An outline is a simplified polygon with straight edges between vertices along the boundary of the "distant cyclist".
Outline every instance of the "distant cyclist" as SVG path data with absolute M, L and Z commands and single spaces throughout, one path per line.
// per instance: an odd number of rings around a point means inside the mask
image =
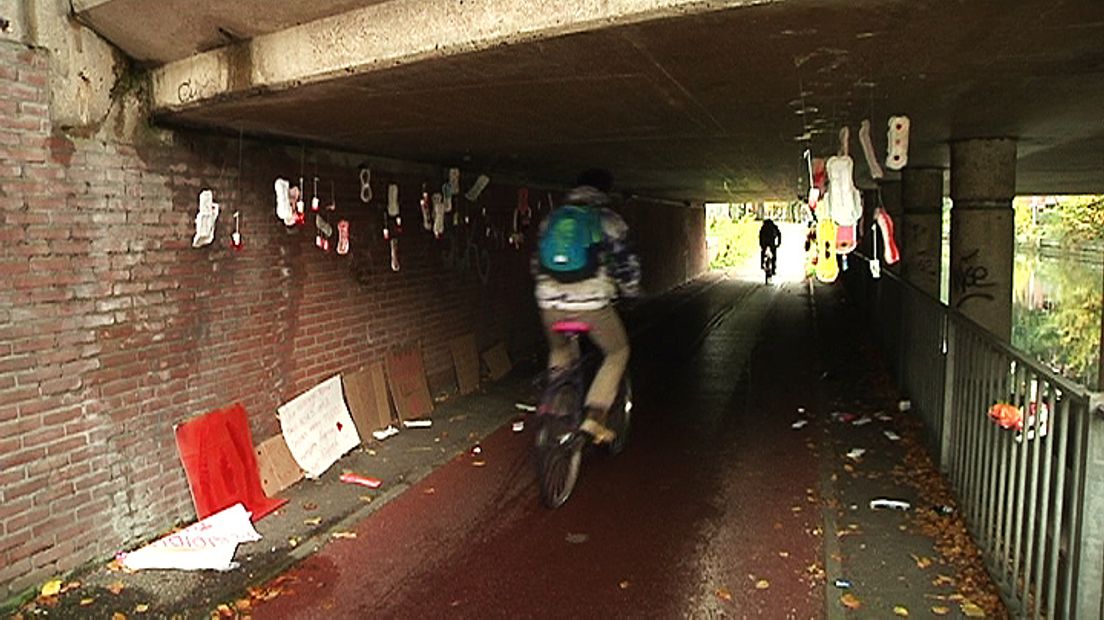
M 781 234 L 779 229 L 771 218 L 765 218 L 759 230 L 759 243 L 761 250 L 761 264 L 768 278 L 776 272 L 777 256 L 777 249 L 781 241 Z M 767 250 L 769 247 L 771 251 L 769 257 Z
M 579 355 L 577 342 L 551 330 L 554 322 L 566 320 L 582 321 L 590 326 L 588 337 L 603 353 L 604 359 L 586 395 L 586 418 L 580 427 L 599 443 L 612 441 L 616 434 L 606 426 L 608 414 L 617 396 L 621 378 L 627 367 L 630 351 L 628 338 L 622 322 L 611 304 L 618 296 L 637 297 L 640 291 L 640 267 L 638 259 L 628 246 L 628 226 L 618 214 L 608 208 L 613 180 L 609 171 L 593 169 L 580 174 L 575 188 L 568 192 L 562 205 L 555 208 L 541 224 L 538 231 L 538 246 L 532 269 L 535 280 L 535 297 L 540 310 L 550 348 L 548 367 L 550 372 L 568 368 Z

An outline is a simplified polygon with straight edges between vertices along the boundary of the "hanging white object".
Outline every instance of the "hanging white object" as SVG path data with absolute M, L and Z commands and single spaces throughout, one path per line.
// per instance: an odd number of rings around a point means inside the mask
M 439 193 L 432 194 L 433 213 L 434 211 L 432 227 L 435 237 L 439 239 L 443 236 L 445 228 L 445 220 L 446 208 L 443 195 Z
M 392 217 L 398 217 L 400 211 L 398 198 L 399 196 L 399 186 L 396 184 L 388 184 L 388 198 L 387 213 Z
M 398 250 L 398 239 L 393 237 L 390 241 L 390 264 L 393 272 L 398 272 L 400 269 Z
M 881 276 L 880 261 L 875 258 L 870 260 L 869 264 L 871 275 L 873 279 L 879 279 Z
M 880 179 L 884 177 L 884 172 L 880 165 L 872 143 L 869 120 L 863 120 L 860 126 L 859 136 L 865 159 L 873 179 Z
M 449 213 L 453 211 L 453 203 L 452 199 L 454 192 L 453 192 L 450 184 L 446 182 L 442 186 L 441 194 L 443 198 L 445 212 Z
M 451 195 L 458 195 L 460 192 L 460 169 L 455 167 L 448 170 L 448 183 Z
M 371 179 L 371 172 L 369 168 L 360 168 L 359 177 L 361 187 L 360 192 L 360 198 L 362 202 L 366 204 L 370 202 L 373 196 L 370 183 Z
M 489 183 L 489 177 L 485 175 L 479 175 L 473 185 L 464 196 L 470 201 L 474 202 L 477 200 Z
M 844 226 L 854 226 L 862 216 L 861 198 L 853 180 L 853 160 L 848 156 L 833 156 L 828 159 L 826 166 L 828 181 L 828 191 L 829 211 L 832 219 L 836 224 Z
M 423 228 L 427 231 L 433 231 L 433 217 L 429 194 L 425 189 L 424 183 L 420 203 L 423 220 Z
M 240 229 L 240 212 L 236 211 L 233 216 L 235 228 L 231 235 L 231 245 L 236 250 L 240 250 L 243 248 L 243 244 Z
M 893 116 L 889 118 L 887 137 L 888 149 L 886 161 L 886 168 L 899 171 L 907 165 L 909 143 L 910 121 L 907 116 Z
M 276 215 L 280 219 L 288 226 L 294 225 L 295 221 L 295 214 L 291 203 L 290 194 L 290 183 L 287 179 L 281 178 L 277 178 L 274 184 L 274 188 L 276 195 Z
M 192 243 L 192 247 L 196 248 L 208 245 L 213 241 L 215 224 L 219 214 L 219 204 L 213 201 L 213 192 L 209 190 L 202 190 L 199 195 L 199 205 L 195 221 L 196 231 Z
M 849 157 L 849 138 L 850 136 L 849 127 L 845 126 L 840 129 L 838 136 L 839 140 L 839 149 L 837 154 L 840 156 Z

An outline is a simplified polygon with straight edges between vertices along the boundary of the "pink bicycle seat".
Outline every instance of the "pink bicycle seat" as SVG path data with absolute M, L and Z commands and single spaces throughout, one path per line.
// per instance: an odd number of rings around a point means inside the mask
M 588 323 L 581 321 L 565 320 L 555 322 L 552 326 L 553 331 L 560 333 L 586 333 L 590 331 L 591 327 Z

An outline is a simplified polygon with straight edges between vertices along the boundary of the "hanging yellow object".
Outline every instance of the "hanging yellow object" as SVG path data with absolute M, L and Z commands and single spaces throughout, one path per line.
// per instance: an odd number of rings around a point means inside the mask
M 818 280 L 825 283 L 832 283 L 837 279 L 839 271 L 835 248 L 837 234 L 836 227 L 831 218 L 825 217 L 818 222 L 817 229 L 817 244 L 818 252 L 816 270 L 816 275 Z

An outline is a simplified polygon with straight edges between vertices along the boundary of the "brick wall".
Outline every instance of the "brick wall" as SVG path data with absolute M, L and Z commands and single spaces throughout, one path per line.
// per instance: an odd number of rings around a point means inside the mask
M 194 515 L 172 436 L 174 423 L 238 401 L 246 406 L 256 440 L 276 433 L 275 407 L 328 377 L 378 359 L 391 345 L 420 341 L 433 392 L 448 390 L 453 382 L 447 339 L 472 331 L 483 348 L 502 339 L 516 355 L 542 346 L 527 270 L 527 251 L 492 247 L 487 282 L 442 260 L 446 245 L 422 230 L 418 202 L 422 183 L 440 185 L 440 169 L 401 165 L 373 170 L 374 204 L 359 202 L 358 160 L 347 154 L 180 132 L 127 144 L 111 140 L 64 136 L 49 125 L 47 52 L 0 41 L 0 601 L 46 577 L 110 555 Z M 629 206 L 630 218 L 642 227 L 641 248 L 653 292 L 681 283 L 702 269 L 703 226 L 698 211 L 640 203 Z M 332 180 L 339 216 L 352 222 L 351 255 L 322 254 L 305 231 L 287 231 L 274 215 L 273 178 L 295 178 L 318 175 L 325 204 Z M 401 271 L 392 273 L 380 229 L 387 182 L 398 182 L 406 233 L 400 239 Z M 190 247 L 199 190 L 210 187 L 223 207 L 214 244 L 200 249 Z M 493 183 L 481 199 L 494 229 L 508 229 L 517 188 Z M 245 249 L 239 253 L 228 247 L 234 212 L 239 210 Z

